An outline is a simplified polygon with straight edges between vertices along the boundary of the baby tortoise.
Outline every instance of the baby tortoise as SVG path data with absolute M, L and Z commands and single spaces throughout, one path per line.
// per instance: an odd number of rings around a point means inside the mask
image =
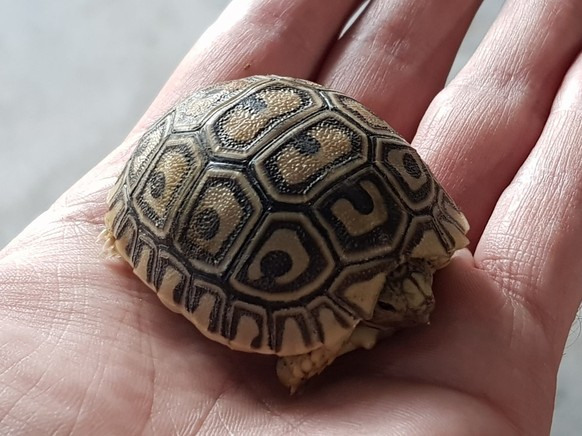
M 319 373 L 338 356 L 357 348 L 373 348 L 378 338 L 404 327 L 427 323 L 435 302 L 431 289 L 433 272 L 447 264 L 455 251 L 467 245 L 468 222 L 412 147 L 382 120 L 352 98 L 304 80 L 273 76 L 255 76 L 218 84 L 197 92 L 176 106 L 143 135 L 108 198 L 105 235 L 108 250 L 126 260 L 169 309 L 184 314 L 206 337 L 239 351 L 279 355 L 277 370 L 280 381 L 294 392 L 304 381 Z

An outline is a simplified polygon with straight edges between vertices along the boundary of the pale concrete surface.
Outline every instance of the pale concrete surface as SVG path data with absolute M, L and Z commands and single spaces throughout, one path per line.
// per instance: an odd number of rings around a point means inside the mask
M 155 0 L 145 3 L 139 0 L 96 1 L 84 0 L 45 1 L 41 0 L 16 1 L 0 0 L 0 179 L 3 195 L 0 204 L 0 248 L 4 245 L 37 215 L 45 209 L 69 186 L 117 145 L 141 115 L 179 61 L 197 38 L 226 5 L 227 0 Z M 581 326 L 578 322 L 574 327 L 560 373 L 554 424 L 552 434 L 556 436 L 582 435 L 582 339 L 578 338 Z M 457 71 L 468 58 L 502 5 L 503 0 L 490 0 L 485 2 L 461 50 L 453 71 Z

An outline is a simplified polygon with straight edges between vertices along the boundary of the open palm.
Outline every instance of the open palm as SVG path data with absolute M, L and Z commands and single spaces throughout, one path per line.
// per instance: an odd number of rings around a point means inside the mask
M 0 433 L 47 434 L 242 434 L 547 434 L 551 423 L 557 371 L 567 334 L 582 297 L 582 61 L 582 3 L 576 0 L 510 0 L 474 57 L 449 86 L 442 88 L 458 46 L 480 2 L 463 0 L 372 2 L 354 26 L 338 41 L 337 34 L 360 1 L 338 0 L 236 0 L 193 48 L 125 143 L 76 184 L 0 253 L 0 393 Z M 185 319 L 168 311 L 123 263 L 101 258 L 97 236 L 103 228 L 106 192 L 113 184 L 140 133 L 184 95 L 213 82 L 264 73 L 310 78 L 359 99 L 410 140 L 470 220 L 473 257 L 465 249 L 435 279 L 436 308 L 431 325 L 402 332 L 369 351 L 358 351 L 340 358 L 301 395 L 292 397 L 277 382 L 272 358 L 233 352 L 204 338 Z

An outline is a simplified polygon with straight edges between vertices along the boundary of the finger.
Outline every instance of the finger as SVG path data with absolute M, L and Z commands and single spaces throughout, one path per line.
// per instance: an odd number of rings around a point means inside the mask
M 470 239 L 476 243 L 500 194 L 509 183 L 537 140 L 544 125 L 554 97 L 567 69 L 582 46 L 582 3 L 576 0 L 558 0 L 536 1 L 514 0 L 507 3 L 482 44 L 467 65 L 446 89 L 433 102 L 422 122 L 414 142 L 433 170 L 464 211 L 471 224 Z
M 532 152 L 499 201 L 483 235 L 475 254 L 476 263 L 496 280 L 513 305 L 518 323 L 534 323 L 543 334 L 536 337 L 536 341 L 543 343 L 551 353 L 542 359 L 547 363 L 552 362 L 557 366 L 561 358 L 569 329 L 582 300 L 582 257 L 579 250 L 582 245 L 582 54 L 568 73 L 552 108 L 548 121 L 540 138 Z M 524 335 L 536 330 L 532 328 L 523 330 Z
M 212 83 L 257 74 L 276 74 L 307 78 L 311 76 L 350 15 L 362 0 L 325 0 L 321 1 L 301 0 L 291 2 L 283 0 L 233 0 L 214 24 L 207 30 L 180 64 L 165 86 L 142 122 L 149 126 L 152 119 L 156 119 L 178 100 L 195 90 Z
M 426 108 L 435 95 L 443 86 L 460 44 L 482 0 L 450 0 L 434 2 L 399 0 L 387 2 L 372 2 L 357 22 L 335 46 L 324 65 L 319 80 L 358 99 L 387 121 L 406 138 L 411 139 Z

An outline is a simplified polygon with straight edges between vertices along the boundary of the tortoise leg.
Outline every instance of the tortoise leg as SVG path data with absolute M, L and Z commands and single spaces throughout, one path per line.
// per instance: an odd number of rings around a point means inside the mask
M 281 383 L 290 388 L 291 394 L 295 393 L 300 386 L 310 378 L 320 373 L 328 366 L 339 356 L 359 348 L 370 349 L 374 347 L 378 338 L 379 330 L 359 323 L 355 328 L 347 341 L 341 343 L 336 347 L 323 347 L 301 355 L 280 357 L 277 363 L 277 373 Z
M 98 242 L 102 243 L 102 249 L 100 253 L 100 257 L 107 259 L 120 256 L 119 255 L 115 246 L 115 239 L 111 233 L 108 229 L 104 229 L 98 236 Z

